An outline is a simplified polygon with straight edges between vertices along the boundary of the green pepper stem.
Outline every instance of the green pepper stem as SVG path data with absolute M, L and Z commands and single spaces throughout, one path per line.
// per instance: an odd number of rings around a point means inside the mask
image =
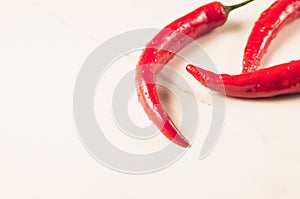
M 228 16 L 231 11 L 238 8 L 243 6 L 255 0 L 249 0 L 245 1 L 241 3 L 233 5 L 226 6 L 228 5 L 223 5 L 226 15 Z

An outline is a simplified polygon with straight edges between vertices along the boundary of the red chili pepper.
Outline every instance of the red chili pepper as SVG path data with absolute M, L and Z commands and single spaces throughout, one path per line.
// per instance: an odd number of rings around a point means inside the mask
M 212 90 L 225 94 L 228 96 L 246 98 L 263 98 L 289 94 L 300 93 L 300 60 L 296 61 L 293 61 L 289 63 L 282 64 L 268 68 L 263 69 L 256 71 L 233 76 L 225 74 L 219 75 L 209 71 L 196 67 L 192 65 L 188 65 L 187 68 L 188 72 L 192 74 L 201 84 L 207 87 Z
M 281 30 L 284 25 L 298 17 L 300 13 L 300 0 L 279 0 L 275 2 L 267 9 L 261 14 L 254 27 L 252 30 L 245 48 L 243 62 L 243 73 L 255 71 L 259 66 L 262 58 L 266 52 L 272 40 L 276 37 L 277 33 Z
M 282 0 L 274 3 L 261 15 L 259 20 L 256 24 L 250 36 L 248 44 L 244 53 L 249 53 L 244 56 L 250 56 L 249 60 L 245 63 L 247 67 L 242 71 L 245 73 L 238 75 L 231 75 L 223 74 L 219 75 L 192 65 L 187 65 L 187 71 L 193 75 L 200 83 L 212 90 L 220 92 L 229 96 L 247 98 L 263 98 L 289 94 L 299 93 L 300 91 L 299 87 L 300 83 L 300 60 L 287 63 L 256 71 L 260 61 L 271 41 L 276 35 L 283 25 L 300 15 L 300 0 Z M 257 30 L 262 30 L 261 36 Z M 250 44 L 254 44 L 251 48 Z M 263 26 L 262 23 L 266 23 Z
M 222 25 L 226 22 L 228 14 L 233 10 L 254 0 L 248 0 L 243 3 L 232 6 L 225 6 L 218 2 L 215 2 L 202 6 L 188 14 L 176 20 L 167 26 L 154 37 L 149 43 L 143 52 L 137 65 L 136 74 L 136 83 L 139 100 L 149 118 L 160 130 L 166 137 L 182 147 L 188 147 L 189 143 L 179 131 L 161 104 L 157 93 L 155 81 L 157 75 L 163 67 L 166 64 L 173 58 L 175 54 L 191 41 L 208 32 Z

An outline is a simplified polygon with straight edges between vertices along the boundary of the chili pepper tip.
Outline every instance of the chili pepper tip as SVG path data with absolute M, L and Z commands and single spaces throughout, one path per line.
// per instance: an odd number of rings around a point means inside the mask
M 189 63 L 186 67 L 186 69 L 189 73 L 193 73 L 194 69 L 194 67 L 190 64 Z
M 205 78 L 202 76 L 205 74 L 205 70 L 201 68 L 199 68 L 193 65 L 189 64 L 186 66 L 186 70 L 194 77 L 202 84 L 205 86 L 207 86 L 206 83 Z
M 231 11 L 243 6 L 255 0 L 248 0 L 246 1 L 245 1 L 241 3 L 233 5 L 223 5 L 226 15 L 227 17 Z

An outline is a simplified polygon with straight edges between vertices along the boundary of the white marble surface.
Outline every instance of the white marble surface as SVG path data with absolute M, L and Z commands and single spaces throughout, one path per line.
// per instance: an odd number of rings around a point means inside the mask
M 270 199 L 297 199 L 300 195 L 300 144 L 300 137 L 298 125 L 300 115 L 299 96 L 288 97 L 266 100 L 252 100 L 226 99 L 226 118 L 222 136 L 216 148 L 208 158 L 202 161 L 198 159 L 201 146 L 210 121 L 211 110 L 210 103 L 210 93 L 184 72 L 183 68 L 178 69 L 192 86 L 196 93 L 199 104 L 201 126 L 197 138 L 184 157 L 168 168 L 156 173 L 138 176 L 118 173 L 103 166 L 93 159 L 82 146 L 76 133 L 73 119 L 72 98 L 75 81 L 82 64 L 87 57 L 98 45 L 117 34 L 139 28 L 160 28 L 176 18 L 209 1 L 133 0 L 116 1 L 90 0 L 83 1 L 57 0 L 12 0 L 0 2 L 0 25 L 1 29 L 0 46 L 0 85 L 1 91 L 0 116 L 1 120 L 0 131 L 0 198 L 14 199 L 57 198 L 168 198 L 251 199 L 255 198 Z M 249 31 L 260 12 L 274 1 L 269 0 L 256 2 L 231 14 L 229 21 L 225 26 L 197 40 L 213 60 L 221 72 L 232 73 L 240 73 L 243 50 Z M 285 28 L 273 43 L 263 62 L 267 66 L 299 58 L 299 30 L 300 20 L 296 20 Z M 146 147 L 134 141 L 123 143 L 123 138 L 113 135 L 109 138 L 128 150 L 134 150 Z M 114 65 L 135 65 L 139 53 L 134 53 L 121 59 Z M 174 117 L 176 122 L 180 123 L 179 113 L 172 107 L 168 109 Z M 224 4 L 232 4 L 238 1 L 224 0 Z M 146 118 L 133 116 L 133 119 L 140 118 L 142 124 Z M 160 136 L 161 144 L 169 142 Z M 146 145 L 147 150 L 156 150 L 150 145 Z M 139 107 L 133 100 L 129 106 Z M 136 110 L 136 114 L 141 114 L 141 110 Z M 104 116 L 110 117 L 108 110 Z

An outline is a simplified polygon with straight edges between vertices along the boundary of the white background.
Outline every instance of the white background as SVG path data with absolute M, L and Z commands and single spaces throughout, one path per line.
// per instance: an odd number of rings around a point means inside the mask
M 118 1 L 88 0 L 84 1 L 58 0 L 1 0 L 0 5 L 0 127 L 0 198 L 12 199 L 21 198 L 31 199 L 42 198 L 169 198 L 210 198 L 215 199 L 264 198 L 277 199 L 299 198 L 300 172 L 300 148 L 299 119 L 300 115 L 299 96 L 286 97 L 267 100 L 254 100 L 226 99 L 226 119 L 222 137 L 216 148 L 208 158 L 202 161 L 198 159 L 204 133 L 198 136 L 192 147 L 183 158 L 170 167 L 157 173 L 139 176 L 118 173 L 103 166 L 91 157 L 81 144 L 73 121 L 72 98 L 75 81 L 82 64 L 87 57 L 98 45 L 117 34 L 139 28 L 161 28 L 176 18 L 209 1 L 197 0 L 184 1 L 164 0 L 128 0 Z M 227 24 L 198 40 L 218 67 L 219 71 L 233 74 L 241 71 L 243 49 L 250 31 L 260 12 L 269 6 L 273 1 L 256 1 L 256 2 L 232 13 Z M 265 67 L 299 58 L 299 33 L 300 19 L 284 28 L 273 43 L 262 63 Z M 206 103 L 209 99 L 209 92 L 189 76 L 185 74 L 198 93 L 200 117 L 203 126 L 199 129 L 208 129 L 210 119 L 205 119 L 210 112 L 210 106 Z M 138 54 L 134 54 L 127 62 L 135 64 Z M 224 4 L 238 3 L 237 1 L 223 0 Z M 183 68 L 180 73 L 186 73 Z

